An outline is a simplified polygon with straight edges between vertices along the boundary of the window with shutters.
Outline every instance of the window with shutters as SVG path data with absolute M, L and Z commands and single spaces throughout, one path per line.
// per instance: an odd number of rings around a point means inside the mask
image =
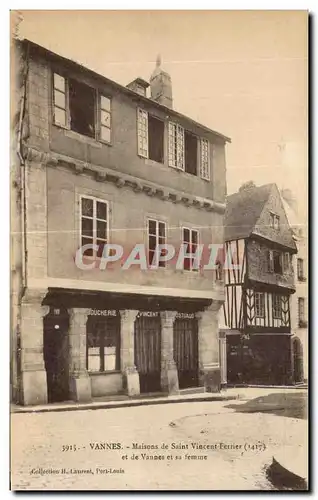
M 184 171 L 185 170 L 184 151 L 184 129 L 179 125 L 173 122 L 169 122 L 169 141 L 168 145 L 169 155 L 169 160 L 168 162 L 171 167 L 177 168 Z
M 201 138 L 200 143 L 200 175 L 202 179 L 210 181 L 210 144 L 208 140 Z
M 66 78 L 57 73 L 53 73 L 53 123 L 58 126 L 69 129 L 79 134 L 98 140 L 109 143 L 111 142 L 111 99 L 103 95 L 94 88 L 87 85 L 75 79 L 70 78 Z
M 195 256 L 197 249 L 199 241 L 199 234 L 198 230 L 188 228 L 184 227 L 182 230 L 182 242 L 184 246 L 186 254 L 190 254 L 190 256 L 184 256 L 183 269 L 189 271 L 199 271 L 199 265 Z
M 165 249 L 159 250 L 158 245 L 162 245 L 166 243 L 166 223 L 158 220 L 152 219 L 148 219 L 147 225 L 148 235 L 148 264 L 154 268 L 159 267 L 166 267 L 166 262 L 158 259 L 158 257 L 165 254 Z
M 53 94 L 54 116 L 54 123 L 59 126 L 64 127 L 68 127 L 67 112 L 67 89 L 66 85 L 67 85 L 66 79 L 62 76 L 54 72 L 53 79 Z
M 84 256 L 95 257 L 102 257 L 105 244 L 109 242 L 109 210 L 108 203 L 104 200 L 99 199 L 87 196 L 81 196 L 80 201 L 80 231 L 81 248 L 85 245 L 97 245 L 98 249 L 97 251 L 91 247 L 83 253 Z
M 138 154 L 141 156 L 160 163 L 164 163 L 164 122 L 161 120 L 151 115 L 146 111 L 138 108 L 137 113 L 138 148 Z

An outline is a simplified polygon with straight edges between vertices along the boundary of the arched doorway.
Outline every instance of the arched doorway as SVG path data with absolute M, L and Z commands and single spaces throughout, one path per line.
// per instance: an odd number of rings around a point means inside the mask
M 297 385 L 297 383 L 302 383 L 304 379 L 303 366 L 303 348 L 300 339 L 297 337 L 292 340 L 293 355 L 294 367 L 294 381 Z
M 69 399 L 69 344 L 68 340 L 69 320 L 67 311 L 60 308 L 51 308 L 49 313 L 43 320 L 43 349 L 44 359 L 47 377 L 48 402 L 54 402 L 65 401 Z

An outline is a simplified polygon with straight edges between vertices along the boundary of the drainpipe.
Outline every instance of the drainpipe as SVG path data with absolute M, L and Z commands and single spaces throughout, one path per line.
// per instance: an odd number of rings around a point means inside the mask
M 17 143 L 17 153 L 20 163 L 21 192 L 21 209 L 22 253 L 22 287 L 21 300 L 24 295 L 27 285 L 27 252 L 26 229 L 27 224 L 26 217 L 26 179 L 25 160 L 22 149 L 23 143 L 22 135 L 23 129 L 23 122 L 25 114 L 26 97 L 27 89 L 27 79 L 29 68 L 29 45 L 27 49 L 23 74 L 23 90 L 20 109 Z

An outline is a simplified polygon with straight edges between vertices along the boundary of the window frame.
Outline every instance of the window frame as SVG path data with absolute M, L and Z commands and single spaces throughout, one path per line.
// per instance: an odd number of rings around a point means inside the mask
M 90 85 L 75 77 L 66 76 L 64 72 L 59 71 L 52 68 L 51 75 L 52 76 L 51 81 L 52 90 L 51 97 L 52 119 L 52 124 L 59 128 L 70 131 L 75 134 L 88 140 L 99 142 L 109 145 L 112 145 L 112 137 L 113 131 L 112 127 L 113 115 L 113 100 L 111 96 L 97 88 Z M 93 137 L 80 133 L 72 129 L 71 124 L 70 104 L 69 93 L 69 80 L 70 78 L 75 81 L 88 87 L 94 90 L 94 126 L 95 132 Z M 60 90 L 55 87 L 54 77 L 56 75 L 64 79 L 65 91 L 65 110 L 55 103 L 55 91 L 62 93 Z M 55 114 L 55 107 L 65 111 L 65 120 L 66 124 L 64 125 L 56 121 Z M 101 117 L 102 110 L 108 112 L 110 116 L 110 127 L 102 126 Z M 110 132 L 110 142 L 102 138 L 101 133 L 102 127 L 109 128 Z M 110 100 L 109 111 L 101 107 L 102 97 Z
M 265 316 L 265 293 L 263 292 L 254 292 L 254 303 L 255 313 L 255 317 L 260 318 L 264 318 Z
M 183 225 L 181 228 L 181 243 L 182 245 L 187 244 L 191 245 L 191 252 L 192 250 L 192 244 L 193 246 L 192 237 L 192 233 L 195 232 L 197 233 L 197 239 L 196 246 L 198 247 L 200 243 L 200 233 L 199 229 Z M 200 266 L 197 268 L 193 268 L 193 266 L 194 258 L 188 257 L 186 257 L 186 259 L 189 259 L 190 265 L 189 269 L 185 269 L 184 265 L 185 257 L 183 261 L 183 271 L 190 272 L 199 272 L 200 268 Z M 188 230 L 189 232 L 189 237 L 190 241 L 186 242 L 184 238 L 184 230 Z
M 270 212 L 270 227 L 274 229 L 275 230 L 279 231 L 280 227 L 280 216 L 273 212 Z
M 93 230 L 92 243 L 93 245 L 97 244 L 97 240 L 105 240 L 102 238 L 97 238 L 97 220 L 99 220 L 106 223 L 106 237 L 105 244 L 110 243 L 110 204 L 108 200 L 102 199 L 91 195 L 79 194 L 79 226 L 80 248 L 82 248 L 82 242 L 83 238 L 90 239 L 92 238 L 82 234 L 82 217 L 93 220 Z M 82 214 L 82 199 L 88 199 L 93 201 L 93 217 L 86 216 Z M 97 219 L 97 204 L 98 202 L 106 204 L 106 212 L 107 220 Z M 92 249 L 93 255 L 84 255 L 83 258 L 88 259 L 94 260 L 98 258 L 98 250 Z
M 282 296 L 279 294 L 273 294 L 272 297 L 272 309 L 273 319 L 282 319 Z M 276 301 L 279 299 L 279 310 L 278 310 Z
M 298 297 L 298 305 L 297 303 L 298 309 L 298 324 L 303 323 L 306 321 L 305 314 L 305 298 L 303 297 Z
M 304 268 L 304 259 L 302 258 L 297 258 L 297 280 L 300 281 L 304 281 L 305 277 Z
M 166 261 L 159 261 L 158 266 L 154 266 L 150 261 L 149 255 L 150 253 L 150 236 L 151 236 L 155 236 L 156 240 L 156 244 L 155 247 L 156 249 L 159 244 L 166 244 L 167 242 L 167 222 L 163 220 L 150 216 L 149 215 L 146 219 L 147 235 L 147 258 L 148 268 L 151 270 L 164 269 L 168 266 Z M 160 242 L 159 243 L 159 238 L 163 238 L 159 235 L 159 224 L 163 224 L 164 228 L 164 243 Z M 156 235 L 150 234 L 149 229 L 149 222 L 155 222 L 156 226 Z M 153 256 L 153 258 L 154 258 L 156 251 L 155 249 Z
M 88 332 L 86 326 L 86 368 L 89 374 L 94 376 L 95 375 L 110 373 L 108 374 L 116 373 L 120 371 L 121 363 L 120 355 L 121 349 L 121 343 L 120 320 L 117 316 L 119 314 L 116 310 L 116 320 L 120 322 L 115 325 L 115 329 L 112 333 L 116 335 L 114 348 L 115 346 L 115 368 L 110 370 L 105 370 L 105 349 L 108 346 L 105 346 L 107 338 L 107 322 L 105 322 L 105 328 L 102 337 L 100 334 L 102 323 L 98 324 L 95 327 L 98 333 L 98 346 L 90 347 L 98 350 L 98 355 L 97 353 L 92 356 L 98 358 L 99 362 L 99 370 L 90 369 L 89 362 L 90 357 L 89 352 L 89 335 L 93 333 L 94 326 L 91 327 L 93 331 Z
M 185 172 L 185 140 L 184 133 L 185 129 L 177 123 L 169 120 L 168 123 L 168 166 L 184 172 Z M 178 134 L 182 133 L 182 151 L 179 151 Z M 174 139 L 173 140 L 173 144 L 171 144 L 171 140 L 172 136 L 171 132 L 171 128 L 176 129 L 173 135 Z M 174 156 L 175 163 L 173 160 L 172 162 L 171 150 L 174 149 L 175 158 Z M 179 153 L 183 153 L 181 157 L 182 161 L 180 164 L 179 160 Z
M 213 155 L 214 153 L 214 148 L 212 144 L 211 144 L 209 140 L 202 137 L 200 137 L 199 146 L 199 168 L 200 178 L 206 181 L 210 181 L 211 179 L 211 151 Z M 202 146 L 204 142 L 207 144 L 207 170 L 208 174 L 207 176 L 203 175 L 202 154 Z

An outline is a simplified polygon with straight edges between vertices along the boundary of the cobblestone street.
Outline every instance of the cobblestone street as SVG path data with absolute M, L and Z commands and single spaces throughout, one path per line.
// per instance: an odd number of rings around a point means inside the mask
M 12 488 L 16 490 L 60 489 L 73 490 L 152 489 L 167 490 L 180 489 L 245 490 L 274 489 L 266 477 L 264 467 L 270 463 L 275 450 L 293 444 L 294 437 L 299 430 L 299 420 L 270 414 L 255 413 L 249 414 L 239 414 L 229 407 L 228 402 L 198 402 L 156 406 L 63 412 L 12 414 Z M 121 449 L 103 449 L 102 443 L 120 443 Z M 204 449 L 199 445 L 210 445 Z M 302 421 L 305 431 L 306 422 Z

